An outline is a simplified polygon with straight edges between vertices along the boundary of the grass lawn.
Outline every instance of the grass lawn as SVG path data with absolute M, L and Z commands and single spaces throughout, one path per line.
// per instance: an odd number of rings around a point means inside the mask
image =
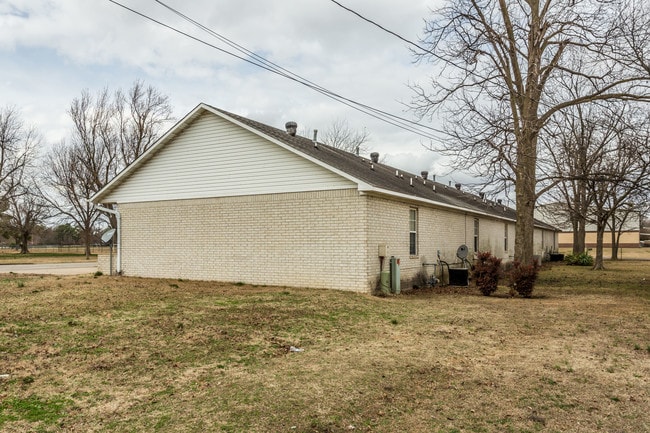
M 607 262 L 608 270 L 600 272 L 560 264 L 543 270 L 532 299 L 510 298 L 506 286 L 490 297 L 481 296 L 476 289 L 445 289 L 384 298 L 344 292 L 173 280 L 78 276 L 64 277 L 0 276 L 0 432 L 266 432 L 650 432 L 650 261 Z

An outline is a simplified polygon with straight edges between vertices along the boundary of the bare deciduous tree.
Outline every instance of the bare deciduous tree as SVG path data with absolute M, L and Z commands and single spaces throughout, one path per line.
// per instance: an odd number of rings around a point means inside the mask
M 2 212 L 0 222 L 4 237 L 13 237 L 20 246 L 22 253 L 28 253 L 28 241 L 36 225 L 41 222 L 45 212 L 45 208 L 42 201 L 35 195 L 29 174 L 35 158 L 37 149 L 41 139 L 35 128 L 31 127 L 25 127 L 17 111 L 12 108 L 6 108 L 0 111 L 0 205 Z
M 6 209 L 7 205 L 7 199 L 16 193 L 16 190 L 27 166 L 33 160 L 35 150 L 40 143 L 40 138 L 34 127 L 26 127 L 20 117 L 19 113 L 13 108 L 7 107 L 0 110 L 0 208 Z
M 591 213 L 591 220 L 596 226 L 596 252 L 594 269 L 604 269 L 603 254 L 604 235 L 607 228 L 616 223 L 619 216 L 629 208 L 640 191 L 647 191 L 650 184 L 650 136 L 648 132 L 646 116 L 641 116 L 626 104 L 614 112 L 620 115 L 603 119 L 604 127 L 614 132 L 612 140 L 606 143 L 602 143 L 598 148 L 598 157 L 594 164 L 592 171 L 587 177 L 587 187 Z
M 115 94 L 115 126 L 118 132 L 120 157 L 122 168 L 130 164 L 154 144 L 163 129 L 171 119 L 172 109 L 168 96 L 162 94 L 152 86 L 145 86 L 142 81 L 136 81 L 126 95 L 120 89 Z
M 332 123 L 329 128 L 325 130 L 322 136 L 323 143 L 338 149 L 357 154 L 367 154 L 368 152 L 367 142 L 369 141 L 370 134 L 365 128 L 361 131 L 352 129 L 347 121 L 343 119 L 338 119 Z
M 82 232 L 86 248 L 86 257 L 90 256 L 90 244 L 95 226 L 102 217 L 86 199 L 102 188 L 127 166 L 150 148 L 159 137 L 167 123 L 172 120 L 169 98 L 152 87 L 137 80 L 126 94 L 119 89 L 112 98 L 106 88 L 93 96 L 85 89 L 80 96 L 72 101 L 69 113 L 73 123 L 73 130 L 69 141 L 61 143 L 50 152 L 46 169 L 46 183 L 55 194 L 43 194 L 60 215 L 75 223 Z M 114 215 L 107 217 L 115 228 Z
M 618 240 L 626 221 L 638 206 L 641 197 L 647 196 L 650 172 L 648 140 L 650 139 L 647 114 L 641 105 L 623 101 L 602 106 L 598 104 L 585 104 L 557 114 L 549 125 L 554 125 L 553 134 L 547 135 L 542 141 L 546 153 L 553 161 L 551 171 L 558 180 L 557 186 L 547 194 L 562 203 L 562 207 L 566 209 L 573 227 L 574 235 L 573 253 L 585 252 L 586 223 L 595 224 L 597 233 L 595 269 L 603 269 L 603 234 L 608 227 L 612 235 L 612 259 L 616 259 Z
M 97 189 L 95 176 L 88 171 L 88 164 L 82 161 L 82 154 L 76 147 L 61 143 L 51 149 L 45 160 L 45 185 L 41 190 L 41 195 L 46 198 L 51 207 L 56 210 L 56 215 L 75 224 L 80 229 L 85 248 L 86 259 L 90 259 L 92 234 L 97 223 L 101 216 L 87 200 Z
M 20 249 L 20 254 L 25 254 L 29 253 L 29 243 L 35 230 L 39 227 L 48 216 L 49 208 L 45 199 L 38 194 L 38 190 L 33 180 L 20 182 L 14 193 L 7 200 L 7 209 L 2 216 L 1 223 L 4 237 L 10 237 L 15 239 L 17 245 Z
M 565 216 L 571 224 L 573 231 L 573 254 L 583 253 L 586 248 L 586 226 L 591 212 L 587 186 L 587 182 L 604 150 L 609 143 L 616 138 L 617 131 L 612 122 L 609 122 L 611 111 L 597 104 L 573 106 L 554 115 L 547 126 L 547 134 L 541 137 L 542 151 L 548 162 L 547 172 L 556 182 L 556 186 L 547 192 L 547 196 L 557 203 L 565 210 Z
M 539 185 L 538 138 L 554 114 L 567 108 L 595 101 L 634 100 L 650 101 L 650 6 L 642 0 L 450 0 L 426 25 L 423 42 L 428 50 L 416 54 L 421 62 L 431 61 L 442 66 L 442 75 L 432 80 L 432 89 L 414 85 L 416 97 L 412 107 L 422 116 L 445 115 L 449 142 L 434 146 L 436 150 L 455 156 L 455 164 L 460 168 L 474 167 L 490 180 L 515 184 L 517 220 L 514 257 L 525 262 L 533 257 L 534 211 L 536 200 L 548 185 Z M 567 99 L 565 94 L 556 92 L 557 84 L 569 77 L 581 82 L 578 95 Z

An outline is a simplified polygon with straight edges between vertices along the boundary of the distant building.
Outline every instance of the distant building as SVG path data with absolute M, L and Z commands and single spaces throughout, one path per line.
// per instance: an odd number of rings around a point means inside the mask
M 571 248 L 573 245 L 573 230 L 566 205 L 559 203 L 551 203 L 536 207 L 536 218 L 554 226 L 560 230 L 558 237 L 559 248 Z M 619 248 L 638 248 L 640 245 L 640 214 L 635 212 L 629 213 L 621 212 L 620 217 L 625 219 L 621 229 L 621 235 L 619 241 Z M 596 225 L 588 222 L 586 225 L 586 235 L 585 240 L 587 248 L 596 248 Z M 604 235 L 603 247 L 608 248 L 612 246 L 611 230 L 607 228 Z

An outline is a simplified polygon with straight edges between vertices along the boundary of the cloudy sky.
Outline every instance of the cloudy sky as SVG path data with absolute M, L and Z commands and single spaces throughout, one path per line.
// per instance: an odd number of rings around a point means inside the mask
M 415 173 L 425 169 L 440 176 L 446 172 L 440 157 L 424 148 L 429 140 L 359 112 L 302 85 L 257 67 L 156 24 L 107 0 L 0 0 L 0 106 L 13 106 L 19 110 L 25 122 L 38 128 L 48 144 L 59 142 L 69 133 L 70 123 L 66 110 L 84 88 L 94 93 L 106 87 L 110 90 L 128 89 L 135 80 L 141 80 L 168 95 L 178 119 L 202 102 L 281 128 L 287 120 L 297 121 L 300 130 L 325 129 L 337 120 L 344 119 L 354 130 L 366 129 L 370 134 L 369 147 L 385 156 L 387 163 Z M 414 96 L 409 83 L 426 83 L 436 72 L 430 64 L 415 64 L 407 43 L 368 23 L 329 0 L 162 0 L 165 4 L 179 11 L 217 33 L 330 91 L 380 110 L 408 118 L 414 118 L 407 106 Z M 439 0 L 338 0 L 344 5 L 407 39 L 417 42 L 426 19 Z M 220 48 L 232 50 L 207 32 L 200 30 L 154 0 L 116 0 L 121 4 Z M 455 181 L 461 175 L 453 174 L 439 179 Z M 436 122 L 425 125 L 438 127 Z

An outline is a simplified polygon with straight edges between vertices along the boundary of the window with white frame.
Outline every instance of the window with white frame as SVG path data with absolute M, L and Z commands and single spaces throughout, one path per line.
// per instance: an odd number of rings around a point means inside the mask
M 505 224 L 504 222 L 504 252 L 508 253 L 509 244 L 508 225 L 507 221 Z
M 418 210 L 415 208 L 411 208 L 409 211 L 409 255 L 418 255 L 417 240 L 418 216 Z
M 478 252 L 479 250 L 479 219 L 475 217 L 474 222 L 474 252 Z

